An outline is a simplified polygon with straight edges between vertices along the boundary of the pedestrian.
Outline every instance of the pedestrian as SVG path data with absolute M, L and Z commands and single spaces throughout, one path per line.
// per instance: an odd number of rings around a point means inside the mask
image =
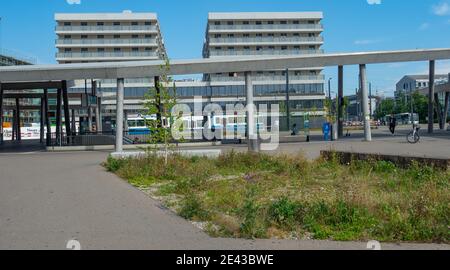
M 298 133 L 297 125 L 295 122 L 292 127 L 292 131 L 291 136 L 296 136 Z
M 396 124 L 396 119 L 394 115 L 393 114 L 390 118 L 389 123 L 389 129 L 393 136 L 395 135 L 395 130 L 397 123 Z

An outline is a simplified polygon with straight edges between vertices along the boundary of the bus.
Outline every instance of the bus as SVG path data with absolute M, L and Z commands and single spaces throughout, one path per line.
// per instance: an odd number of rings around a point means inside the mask
M 398 114 L 395 114 L 394 116 L 398 125 L 404 125 L 415 124 L 419 124 L 419 117 L 418 113 L 412 113 L 414 114 L 408 113 L 402 113 Z M 387 124 L 389 123 L 391 118 L 392 118 L 392 115 L 387 115 L 384 120 L 386 123 Z

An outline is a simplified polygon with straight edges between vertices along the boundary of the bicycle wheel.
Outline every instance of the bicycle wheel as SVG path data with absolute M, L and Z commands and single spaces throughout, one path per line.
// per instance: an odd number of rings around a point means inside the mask
M 407 136 L 407 141 L 412 144 L 413 144 L 417 143 L 420 139 L 420 137 L 418 133 L 416 132 L 411 131 Z

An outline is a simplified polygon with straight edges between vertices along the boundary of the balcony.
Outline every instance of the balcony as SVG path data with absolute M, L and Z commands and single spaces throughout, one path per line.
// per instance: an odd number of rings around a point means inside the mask
M 317 37 L 254 37 L 224 38 L 210 38 L 209 43 L 210 46 L 227 45 L 243 44 L 248 45 L 253 45 L 251 44 L 257 45 L 270 44 L 268 45 L 277 44 L 297 44 L 301 43 L 308 44 L 319 44 L 323 43 L 323 37 Z
M 221 56 L 225 57 L 226 56 L 276 56 L 281 55 L 285 56 L 292 55 L 305 55 L 318 54 L 322 54 L 325 52 L 321 49 L 317 50 L 226 50 L 222 51 L 220 50 L 216 50 L 210 51 L 210 57 Z
M 56 26 L 56 33 L 86 33 L 90 32 L 97 33 L 104 33 L 108 32 L 112 33 L 123 32 L 134 32 L 132 33 L 139 32 L 137 33 L 144 32 L 146 33 L 151 32 L 157 32 L 158 30 L 156 25 L 141 25 L 135 26 L 127 25 L 129 26 L 122 25 L 124 26 Z
M 79 61 L 112 60 L 135 60 L 146 59 L 144 60 L 151 59 L 159 59 L 159 54 L 155 51 L 150 52 L 71 52 L 57 53 L 56 56 L 57 60 L 74 61 Z
M 157 39 L 152 39 L 59 39 L 56 41 L 57 47 L 72 47 L 77 46 L 90 47 L 88 46 L 95 47 L 105 47 L 109 46 L 114 47 L 118 46 L 122 47 L 127 46 L 133 47 L 138 46 L 158 46 Z
M 325 79 L 324 75 L 290 75 L 289 78 L 290 81 L 322 81 Z M 255 75 L 257 76 L 252 76 L 252 80 L 255 81 L 286 81 L 286 77 L 285 76 L 277 75 Z M 243 77 L 215 76 L 211 76 L 211 82 L 215 82 L 244 81 L 245 78 Z
M 210 31 L 257 31 L 277 31 L 281 30 L 286 31 L 286 30 L 293 31 L 323 31 L 323 25 L 321 24 L 267 24 L 255 25 L 251 24 L 245 25 L 211 25 L 210 23 L 209 28 Z

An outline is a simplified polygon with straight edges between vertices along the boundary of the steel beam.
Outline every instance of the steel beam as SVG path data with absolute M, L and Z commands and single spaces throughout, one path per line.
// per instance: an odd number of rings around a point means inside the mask
M 246 99 L 247 115 L 247 128 L 248 150 L 250 152 L 259 152 L 258 134 L 256 129 L 255 114 L 255 110 L 256 108 L 254 104 L 254 92 L 252 80 L 250 72 L 245 72 Z
M 431 134 L 434 132 L 434 103 L 435 73 L 435 60 L 431 60 L 429 63 L 429 83 L 428 104 L 428 133 Z
M 365 141 L 369 142 L 372 141 L 370 120 L 371 121 L 368 101 L 369 103 L 368 95 L 367 82 L 366 69 L 366 65 L 361 63 L 360 68 L 361 85 L 362 105 L 363 117 L 364 125 L 364 129 Z
M 118 152 L 122 152 L 123 150 L 123 136 L 124 108 L 124 80 L 123 78 L 119 78 L 118 80 L 117 78 L 117 85 L 116 106 L 116 140 L 115 151 Z
M 69 110 L 69 103 L 67 86 L 67 82 L 63 80 L 62 85 L 62 89 L 64 105 L 64 120 L 66 131 L 67 138 L 68 142 L 71 134 L 70 115 Z
M 44 89 L 45 110 L 45 115 L 46 133 L 46 145 L 49 146 L 50 146 L 51 142 L 51 125 L 49 117 L 49 108 L 48 93 L 48 89 Z
M 57 91 L 57 96 L 56 123 L 56 141 L 57 145 L 62 145 L 62 139 L 61 141 L 62 133 L 62 128 L 61 121 L 62 116 L 61 112 L 62 100 L 62 91 L 63 90 L 59 89 Z
M 344 115 L 343 117 L 344 111 L 344 92 L 343 73 L 343 66 L 338 66 L 338 138 L 344 137 L 343 136 L 343 121 Z
M 21 135 L 20 116 L 20 102 L 19 98 L 16 98 L 16 130 L 17 134 L 16 135 L 17 141 L 21 141 Z

